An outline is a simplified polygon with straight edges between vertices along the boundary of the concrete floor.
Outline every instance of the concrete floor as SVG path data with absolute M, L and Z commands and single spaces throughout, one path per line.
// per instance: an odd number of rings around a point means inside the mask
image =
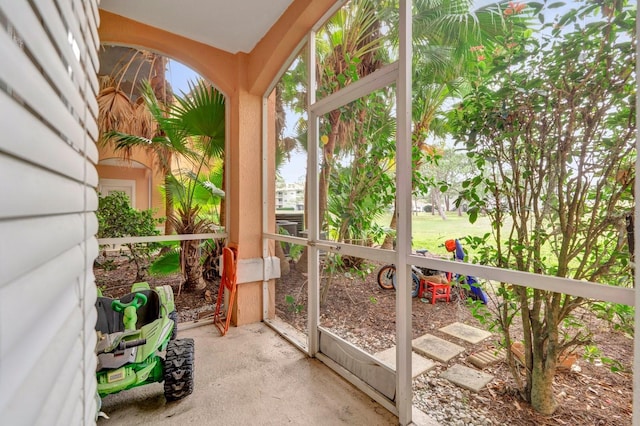
M 230 329 L 225 337 L 221 337 L 215 327 L 211 324 L 178 332 L 178 338 L 191 337 L 195 339 L 196 353 L 195 371 L 196 379 L 194 393 L 180 402 L 165 403 L 162 383 L 144 386 L 104 397 L 102 410 L 111 418 L 98 420 L 98 426 L 151 424 L 156 425 L 341 425 L 397 425 L 399 419 L 316 359 L 308 358 L 266 325 L 258 323 Z

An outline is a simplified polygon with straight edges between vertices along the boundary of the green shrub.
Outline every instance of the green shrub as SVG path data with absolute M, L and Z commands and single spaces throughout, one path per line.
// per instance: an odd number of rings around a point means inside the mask
M 140 211 L 130 206 L 128 196 L 122 192 L 116 192 L 104 197 L 99 196 L 99 206 L 96 213 L 99 226 L 97 238 L 113 238 L 137 236 L 146 236 L 159 235 L 156 225 L 161 221 L 154 218 L 152 209 Z M 125 255 L 136 265 L 136 281 L 143 280 L 149 258 L 152 252 L 158 249 L 159 243 L 124 244 L 128 248 L 128 252 L 120 251 Z

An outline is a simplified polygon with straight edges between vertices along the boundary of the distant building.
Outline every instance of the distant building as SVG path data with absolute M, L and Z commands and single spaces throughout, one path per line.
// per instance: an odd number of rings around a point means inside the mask
M 304 209 L 304 183 L 299 182 L 295 183 L 286 183 L 279 180 L 276 185 L 276 210 L 291 210 L 300 211 Z

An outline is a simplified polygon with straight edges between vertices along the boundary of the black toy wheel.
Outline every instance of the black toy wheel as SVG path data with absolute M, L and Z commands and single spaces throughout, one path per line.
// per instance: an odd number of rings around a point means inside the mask
M 395 280 L 395 275 L 396 271 L 394 265 L 385 265 L 379 270 L 377 277 L 377 281 L 380 287 L 387 290 L 393 289 L 394 287 L 393 281 Z
M 412 272 L 412 284 L 411 297 L 413 298 L 417 297 L 419 293 L 420 283 L 420 279 L 416 274 Z M 396 287 L 396 278 L 394 273 L 393 281 L 392 281 L 394 290 Z
M 194 382 L 194 361 L 195 355 L 193 338 L 171 340 L 167 346 L 166 357 L 164 365 L 164 393 L 167 401 L 173 401 L 181 399 L 187 396 L 193 392 Z
M 419 292 L 420 285 L 420 281 L 419 277 L 415 274 L 412 273 L 412 291 L 411 296 L 414 298 L 418 296 Z
M 168 318 L 172 320 L 174 324 L 170 338 L 170 340 L 175 340 L 177 336 L 178 319 L 178 315 L 177 311 L 173 311 L 168 314 Z

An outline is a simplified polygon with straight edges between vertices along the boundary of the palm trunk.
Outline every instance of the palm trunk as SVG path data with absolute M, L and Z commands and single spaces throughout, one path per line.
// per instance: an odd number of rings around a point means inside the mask
M 190 240 L 188 241 L 182 241 L 181 244 L 180 260 L 183 271 L 183 275 L 185 280 L 183 285 L 185 291 L 191 291 L 200 290 L 204 288 L 202 276 L 202 266 L 200 262 L 200 247 L 199 240 Z
M 222 182 L 221 186 L 225 192 L 225 197 L 221 199 L 220 204 L 219 225 L 226 228 L 226 196 L 227 192 L 226 183 L 226 162 L 223 162 L 222 169 Z
M 169 189 L 169 180 L 170 174 L 165 172 L 164 178 L 165 200 L 165 235 L 172 235 L 175 231 L 174 222 L 170 219 L 174 217 L 174 208 L 173 197 Z
M 396 232 L 389 232 L 386 236 L 381 248 L 384 249 L 390 250 L 394 249 L 394 243 L 396 236 Z M 393 231 L 397 231 L 397 207 L 395 202 L 394 204 L 394 208 L 392 216 L 390 221 L 389 228 Z

